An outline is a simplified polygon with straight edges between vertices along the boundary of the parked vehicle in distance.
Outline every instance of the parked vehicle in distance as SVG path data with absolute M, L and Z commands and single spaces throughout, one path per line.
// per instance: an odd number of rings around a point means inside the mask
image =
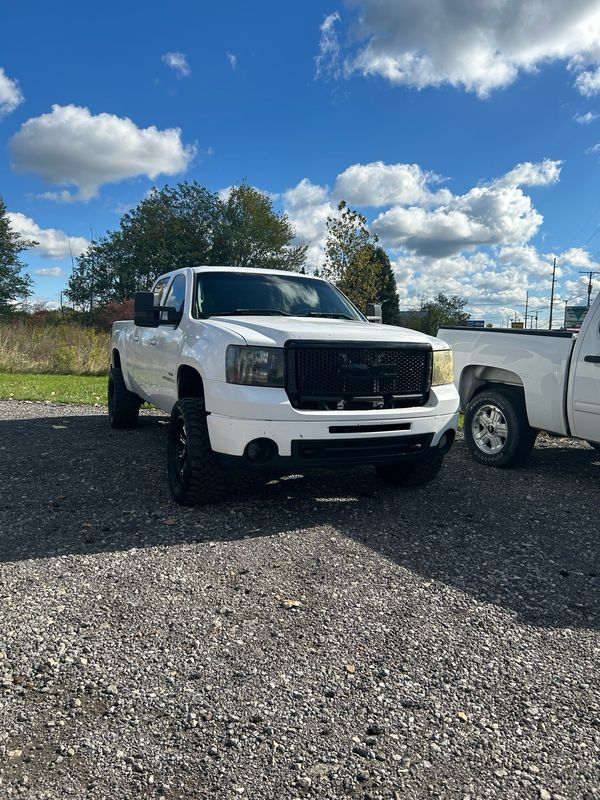
M 433 480 L 454 440 L 458 421 L 458 395 L 453 384 L 452 355 L 448 345 L 430 336 L 392 326 L 370 323 L 336 287 L 322 279 L 284 271 L 222 267 L 199 267 L 172 271 L 157 280 L 151 292 L 136 293 L 134 320 L 113 323 L 109 385 L 109 423 L 115 428 L 130 428 L 137 423 L 140 404 L 146 400 L 171 415 L 167 451 L 167 471 L 173 497 L 178 503 L 197 504 L 219 499 L 232 484 L 227 470 L 240 467 L 290 473 L 314 468 L 373 464 L 381 478 L 393 484 L 415 486 Z M 380 308 L 371 308 L 371 315 L 377 319 Z
M 600 294 L 590 309 L 580 331 L 576 334 L 558 331 L 457 328 L 443 327 L 437 334 L 452 346 L 454 354 L 455 383 L 459 391 L 461 409 L 464 413 L 464 436 L 472 455 L 481 464 L 498 467 L 510 467 L 522 464 L 528 457 L 539 431 L 582 439 L 600 450 Z

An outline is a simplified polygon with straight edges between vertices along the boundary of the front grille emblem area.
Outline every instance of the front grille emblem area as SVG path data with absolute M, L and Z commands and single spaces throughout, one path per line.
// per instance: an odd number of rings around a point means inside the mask
M 370 365 L 363 363 L 357 363 L 354 362 L 344 365 L 340 368 L 343 375 L 348 378 L 372 378 L 376 380 L 383 378 L 395 378 L 396 372 L 390 370 L 389 366 L 383 365 Z

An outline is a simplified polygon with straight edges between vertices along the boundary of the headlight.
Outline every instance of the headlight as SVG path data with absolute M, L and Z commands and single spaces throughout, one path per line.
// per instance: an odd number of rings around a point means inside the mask
M 272 387 L 284 387 L 284 350 L 280 348 L 264 348 L 234 345 L 230 345 L 227 349 L 226 358 L 226 379 L 228 383 Z
M 450 384 L 454 382 L 453 367 L 453 357 L 452 350 L 448 349 L 442 350 L 433 350 L 432 386 Z

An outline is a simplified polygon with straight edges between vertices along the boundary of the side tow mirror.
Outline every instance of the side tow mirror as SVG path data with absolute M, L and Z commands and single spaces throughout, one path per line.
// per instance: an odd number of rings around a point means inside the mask
M 134 294 L 134 325 L 142 327 L 158 327 L 160 323 L 159 318 L 160 311 L 159 306 L 155 306 L 155 296 L 153 292 L 149 291 L 141 291 Z
M 382 308 L 381 304 L 371 303 L 366 304 L 366 312 L 365 314 L 369 322 L 380 324 L 382 324 Z

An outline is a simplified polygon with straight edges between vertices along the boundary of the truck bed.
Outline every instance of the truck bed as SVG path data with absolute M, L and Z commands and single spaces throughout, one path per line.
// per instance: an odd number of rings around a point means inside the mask
M 457 327 L 442 327 L 437 335 L 453 346 L 455 378 L 461 399 L 461 409 L 464 410 L 475 386 L 484 382 L 495 382 L 524 387 L 529 424 L 535 428 L 561 434 L 566 433 L 565 416 L 565 404 L 569 362 L 575 338 L 571 332 L 553 331 Z

